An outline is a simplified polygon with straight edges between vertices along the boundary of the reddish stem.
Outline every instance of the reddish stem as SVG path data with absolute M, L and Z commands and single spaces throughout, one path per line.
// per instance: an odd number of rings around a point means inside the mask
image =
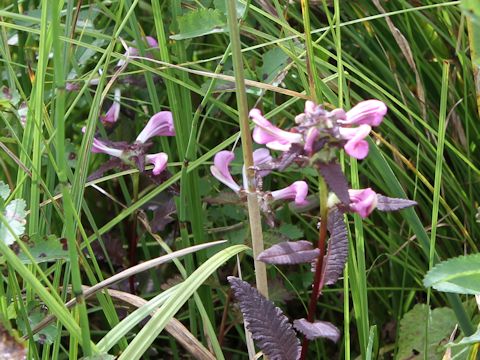
M 325 201 L 320 201 L 320 206 L 321 220 L 319 234 L 319 238 L 317 247 L 320 251 L 319 255 L 317 259 L 313 284 L 313 288 L 310 299 L 308 308 L 307 319 L 309 322 L 313 322 L 315 318 L 315 314 L 316 306 L 320 293 L 320 285 L 323 283 L 322 278 L 322 274 L 323 262 L 325 254 L 325 246 L 327 233 L 328 209 Z M 308 352 L 309 340 L 305 337 L 302 343 L 302 350 L 300 360 L 304 360 Z M 324 187 L 319 191 L 326 191 L 326 187 Z

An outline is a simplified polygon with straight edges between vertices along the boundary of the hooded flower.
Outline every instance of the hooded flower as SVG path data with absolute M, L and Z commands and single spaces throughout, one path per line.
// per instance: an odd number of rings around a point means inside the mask
M 151 118 L 136 139 L 137 142 L 144 143 L 148 141 L 151 137 L 158 136 L 175 136 L 175 131 L 173 121 L 172 113 L 168 111 L 162 111 L 151 117 Z
M 94 137 L 91 151 L 94 153 L 104 153 L 115 157 L 122 158 L 123 152 L 123 150 L 114 148 L 110 146 L 105 142 L 99 139 L 95 138 Z
M 344 147 L 347 154 L 355 158 L 360 160 L 365 158 L 368 154 L 369 148 L 368 141 L 364 140 L 369 134 L 372 128 L 368 125 L 361 125 L 355 128 L 349 128 L 343 127 L 339 128 L 340 135 L 343 139 L 348 140 Z
M 359 190 L 349 189 L 349 194 L 351 203 L 350 204 L 350 209 L 355 212 L 359 214 L 362 218 L 366 218 L 376 207 L 378 202 L 377 198 L 377 194 L 370 188 L 369 188 Z
M 296 205 L 302 206 L 307 204 L 306 197 L 308 193 L 308 184 L 304 181 L 296 181 L 286 188 L 271 192 L 271 195 L 274 200 L 287 199 L 294 199 Z
M 239 192 L 241 188 L 233 179 L 230 173 L 229 166 L 233 160 L 235 156 L 233 152 L 224 150 L 217 153 L 214 158 L 214 165 L 210 167 L 211 172 L 214 177 L 221 182 L 230 188 L 235 192 Z
M 158 48 L 158 44 L 157 40 L 153 37 L 149 36 L 147 36 L 142 39 L 147 43 L 149 49 L 150 48 Z M 139 49 L 133 46 L 129 46 L 124 54 L 127 58 L 130 56 L 139 56 Z M 119 67 L 125 64 L 126 60 L 122 59 L 120 59 L 117 63 L 117 67 Z M 146 57 L 151 57 L 148 53 Z
M 369 125 L 373 127 L 379 126 L 383 120 L 383 118 L 387 112 L 387 108 L 384 102 L 377 100 L 373 99 L 360 102 L 357 105 L 347 112 L 345 118 L 338 121 L 341 125 Z
M 259 148 L 252 153 L 254 165 L 254 167 L 259 167 L 259 166 L 270 163 L 272 161 L 272 157 L 269 150 L 265 148 Z M 269 169 L 259 169 L 257 168 L 255 174 L 261 178 L 266 176 L 272 171 Z M 244 188 L 247 188 L 247 177 L 246 170 L 244 165 L 242 169 L 243 181 Z
M 320 133 L 317 128 L 313 127 L 311 127 L 307 132 L 305 142 L 304 149 L 306 153 L 310 156 L 312 155 L 313 151 L 313 146 L 315 142 L 318 138 L 320 134 Z
M 168 155 L 166 153 L 160 152 L 161 153 L 153 154 L 149 154 L 145 156 L 145 162 L 154 165 L 153 171 L 152 171 L 154 175 L 159 175 L 166 168 L 168 159 Z
M 116 88 L 115 91 L 114 97 L 114 101 L 113 103 L 105 115 L 100 117 L 100 121 L 105 125 L 107 123 L 114 123 L 118 120 L 120 112 L 120 106 L 121 92 L 119 88 Z
M 282 130 L 272 124 L 266 119 L 262 115 L 259 109 L 252 109 L 249 115 L 253 122 L 257 125 L 253 131 L 253 140 L 259 144 L 266 144 L 267 147 L 274 150 L 288 151 L 293 143 L 302 143 L 303 139 L 302 135 L 298 133 L 294 133 Z

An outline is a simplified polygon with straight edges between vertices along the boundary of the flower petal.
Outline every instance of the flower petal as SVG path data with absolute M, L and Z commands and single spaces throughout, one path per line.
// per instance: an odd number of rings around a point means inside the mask
M 109 123 L 115 123 L 118 119 L 120 112 L 120 106 L 121 92 L 119 88 L 115 89 L 114 101 L 113 103 L 105 115 L 100 117 L 100 121 L 104 124 Z
M 379 126 L 383 120 L 384 117 L 387 112 L 387 107 L 384 102 L 377 100 L 373 99 L 360 102 L 354 107 L 346 113 L 346 120 L 343 121 L 339 121 L 339 123 L 349 125 L 360 125 L 364 124 L 372 126 Z
M 149 121 L 141 132 L 137 137 L 136 141 L 144 143 L 149 139 L 154 136 L 175 136 L 175 132 L 172 113 L 169 111 L 162 111 L 151 117 Z
M 145 162 L 154 165 L 154 167 L 152 171 L 154 175 L 159 175 L 166 168 L 168 160 L 168 156 L 166 153 L 160 152 L 161 153 L 153 154 L 147 154 L 145 157 Z
M 376 208 L 378 200 L 377 199 L 377 195 L 370 187 L 365 189 L 355 190 L 353 189 L 349 189 L 349 194 L 351 203 L 350 205 L 350 209 L 355 212 L 359 214 L 363 218 L 365 218 Z
M 103 141 L 99 139 L 93 137 L 93 141 L 91 151 L 94 153 L 103 153 L 116 157 L 121 158 L 123 153 L 123 150 L 117 149 L 110 147 Z
M 230 173 L 229 166 L 235 156 L 233 152 L 228 151 L 224 150 L 216 154 L 214 158 L 214 166 L 211 166 L 210 169 L 213 176 L 218 180 L 236 192 L 240 191 L 240 186 L 234 181 Z
M 368 154 L 369 149 L 368 142 L 364 140 L 369 134 L 372 128 L 368 125 L 360 125 L 359 127 L 353 128 L 347 128 L 341 127 L 339 130 L 341 138 L 348 140 L 344 147 L 344 148 L 348 155 L 361 160 L 365 158 Z
M 317 128 L 313 127 L 311 127 L 307 132 L 305 142 L 304 149 L 306 153 L 310 156 L 312 155 L 313 150 L 313 146 L 315 142 L 320 134 L 320 133 Z
M 305 200 L 308 193 L 308 184 L 304 181 L 296 181 L 289 186 L 285 188 L 276 191 L 270 192 L 274 200 L 289 199 L 295 199 L 295 204 L 300 206 L 305 205 L 309 202 Z

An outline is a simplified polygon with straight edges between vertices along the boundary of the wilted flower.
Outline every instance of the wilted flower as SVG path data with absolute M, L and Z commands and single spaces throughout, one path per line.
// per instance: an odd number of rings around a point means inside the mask
M 308 193 L 308 184 L 304 181 L 296 181 L 289 186 L 285 188 L 271 192 L 271 195 L 274 200 L 287 199 L 294 199 L 296 205 L 302 206 L 307 204 L 306 198 Z
M 349 191 L 350 201 L 351 201 L 350 205 L 350 209 L 355 212 L 359 214 L 362 218 L 366 218 L 376 207 L 378 202 L 377 198 L 377 194 L 370 188 L 358 190 L 350 189 Z
M 175 136 L 175 131 L 173 121 L 172 113 L 169 111 L 162 111 L 151 117 L 151 118 L 136 139 L 137 142 L 144 143 L 152 137 L 157 136 Z
M 257 125 L 253 131 L 253 140 L 259 144 L 266 144 L 267 147 L 274 150 L 288 151 L 293 143 L 303 143 L 302 135 L 298 133 L 294 133 L 282 130 L 272 124 L 262 116 L 260 109 L 252 109 L 249 115 L 254 123 Z

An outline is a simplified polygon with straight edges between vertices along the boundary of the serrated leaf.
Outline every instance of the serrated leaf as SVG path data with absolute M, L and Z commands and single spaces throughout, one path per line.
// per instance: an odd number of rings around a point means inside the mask
M 341 167 L 338 163 L 334 162 L 326 163 L 321 162 L 317 165 L 320 172 L 324 178 L 329 187 L 331 191 L 335 193 L 341 202 L 345 205 L 350 205 L 350 198 L 348 190 L 348 183 L 343 172 Z
M 330 340 L 334 342 L 338 341 L 340 337 L 340 332 L 338 328 L 330 322 L 322 321 L 310 322 L 303 318 L 294 321 L 293 325 L 295 329 L 304 334 L 307 339 L 312 340 L 319 338 L 325 338 Z
M 233 290 L 236 301 L 238 302 L 246 324 L 247 329 L 252 333 L 252 337 L 255 341 L 257 345 L 270 360 L 297 360 L 300 354 L 300 343 L 292 327 L 287 318 L 281 310 L 263 296 L 254 288 L 244 281 L 231 276 L 227 278 Z
M 258 256 L 258 260 L 270 264 L 275 264 L 288 265 L 311 262 L 318 257 L 320 252 L 319 249 L 314 249 L 312 244 L 310 241 L 300 240 L 302 241 L 289 242 L 285 242 L 277 244 L 264 251 Z
M 7 200 L 8 196 L 9 196 L 11 191 L 8 185 L 6 184 L 2 181 L 0 181 L 0 196 L 3 200 Z
M 327 252 L 323 264 L 324 264 L 322 272 L 322 283 L 320 289 L 324 284 L 329 285 L 334 284 L 338 279 L 342 273 L 348 257 L 348 242 L 347 229 L 345 223 L 343 214 L 338 210 L 334 209 L 329 215 L 328 222 L 328 227 L 330 234 L 330 238 L 328 242 Z
M 444 352 L 444 344 L 448 341 L 449 337 L 456 325 L 456 319 L 453 311 L 448 308 L 437 308 L 432 311 L 424 304 L 416 304 L 413 309 L 406 313 L 400 322 L 400 331 L 398 344 L 399 348 L 397 356 L 398 359 L 425 359 L 434 360 L 441 359 Z M 427 316 L 429 316 L 428 339 L 427 354 L 425 354 L 425 334 L 426 330 Z
M 395 211 L 410 207 L 418 204 L 417 203 L 417 202 L 408 199 L 394 198 L 387 197 L 379 194 L 377 194 L 377 209 L 381 211 Z
M 7 205 L 3 214 L 5 220 L 15 235 L 19 236 L 24 233 L 25 229 L 26 219 L 25 221 L 26 214 L 25 210 L 26 204 L 23 199 L 17 199 L 12 201 Z M 8 228 L 2 221 L 0 224 L 0 241 L 4 241 L 8 245 L 12 244 L 15 240 L 15 237 Z
M 217 9 L 207 9 L 204 8 L 191 11 L 184 15 L 179 17 L 178 20 L 179 33 L 169 37 L 173 40 L 181 40 L 193 38 L 215 33 L 224 33 L 227 29 L 227 21 L 223 13 Z
M 471 255 L 462 256 L 444 261 L 438 264 L 427 273 L 423 281 L 425 287 L 432 287 L 438 291 L 442 291 L 463 294 L 480 294 L 480 254 L 473 254 Z

